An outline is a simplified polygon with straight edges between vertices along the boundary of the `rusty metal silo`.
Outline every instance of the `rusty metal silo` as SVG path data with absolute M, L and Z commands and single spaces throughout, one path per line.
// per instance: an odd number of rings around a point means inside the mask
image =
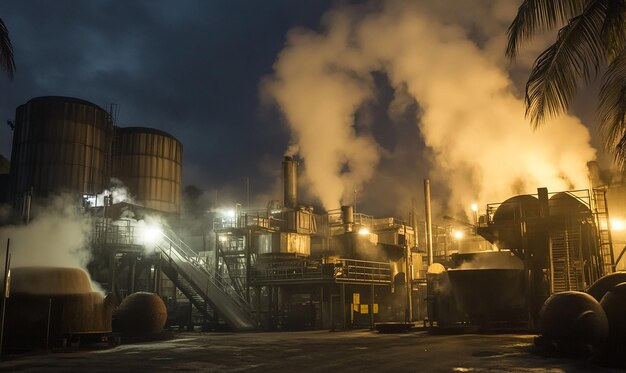
M 128 127 L 126 128 L 116 128 L 113 149 L 113 168 L 112 175 L 123 182 L 138 203 L 146 207 L 168 213 L 178 213 L 180 209 L 180 201 L 182 170 L 182 144 L 170 134 L 156 129 L 140 127 Z
M 11 160 L 11 192 L 14 201 L 18 201 L 23 195 L 32 189 L 35 196 L 45 197 L 52 194 L 63 192 L 79 194 L 99 194 L 109 182 L 111 144 L 113 125 L 111 117 L 107 111 L 92 103 L 76 98 L 56 96 L 36 97 L 17 108 Z

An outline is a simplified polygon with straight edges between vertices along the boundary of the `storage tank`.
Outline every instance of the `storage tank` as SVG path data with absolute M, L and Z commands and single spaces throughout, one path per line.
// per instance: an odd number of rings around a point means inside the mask
M 79 194 L 94 194 L 102 192 L 109 180 L 111 143 L 113 126 L 110 114 L 100 107 L 90 102 L 75 98 L 56 96 L 36 97 L 17 108 L 13 140 L 11 164 L 11 192 L 14 202 L 32 188 L 34 195 L 44 197 L 54 193 L 67 192 Z
M 116 128 L 113 149 L 113 170 L 112 175 L 122 181 L 136 201 L 146 207 L 169 213 L 180 213 L 180 200 L 182 172 L 182 144 L 170 134 L 156 129 L 140 127 L 128 127 L 126 128 Z
M 11 269 L 10 295 L 7 299 L 4 326 L 5 348 L 9 350 L 26 349 L 46 345 L 47 338 L 54 347 L 62 340 L 78 335 L 103 335 L 112 332 L 113 297 L 104 298 L 103 294 L 93 289 L 88 274 L 79 268 L 41 267 L 17 267 Z

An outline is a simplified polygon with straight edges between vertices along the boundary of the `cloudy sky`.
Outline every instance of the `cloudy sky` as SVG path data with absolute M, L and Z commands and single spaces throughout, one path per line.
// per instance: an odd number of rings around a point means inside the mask
M 271 112 L 259 110 L 258 87 L 260 76 L 271 73 L 272 65 L 284 43 L 287 31 L 295 26 L 315 27 L 331 2 L 322 0 L 234 1 L 110 1 L 104 0 L 82 1 L 10 0 L 0 2 L 0 16 L 8 27 L 13 44 L 18 69 L 13 82 L 1 76 L 0 113 L 0 154 L 9 157 L 11 133 L 5 121 L 14 118 L 15 108 L 35 96 L 58 95 L 78 97 L 103 106 L 113 102 L 119 106 L 118 124 L 122 126 L 146 126 L 165 130 L 183 142 L 185 154 L 185 181 L 208 188 L 236 182 L 248 175 L 265 183 L 269 181 L 259 172 L 260 160 L 268 158 L 280 160 L 289 137 L 288 130 L 278 122 Z
M 0 15 L 10 31 L 18 70 L 12 81 L 0 76 L 0 155 L 10 156 L 11 130 L 3 123 L 14 118 L 15 108 L 33 97 L 47 95 L 75 96 L 103 106 L 113 102 L 119 107 L 118 126 L 151 126 L 171 133 L 184 144 L 184 182 L 232 200 L 244 200 L 246 178 L 250 179 L 251 191 L 260 200 L 280 197 L 276 181 L 282 156 L 291 151 L 303 158 L 306 199 L 330 209 L 346 202 L 355 190 L 376 212 L 395 212 L 401 209 L 380 207 L 392 201 L 396 205 L 421 195 L 422 178 L 432 176 L 444 192 L 436 193 L 445 209 L 447 198 L 460 205 L 477 198 L 484 204 L 511 193 L 528 192 L 540 186 L 520 181 L 522 174 L 535 171 L 529 165 L 502 182 L 506 187 L 474 191 L 486 182 L 489 170 L 499 171 L 493 160 L 499 149 L 487 154 L 492 163 L 468 164 L 467 153 L 480 150 L 482 138 L 466 137 L 475 149 L 457 153 L 462 139 L 441 142 L 459 132 L 442 119 L 441 103 L 433 89 L 441 80 L 428 81 L 428 75 L 447 77 L 466 96 L 451 95 L 454 123 L 468 121 L 468 132 L 500 131 L 488 123 L 491 119 L 519 123 L 521 133 L 512 132 L 519 143 L 520 151 L 554 147 L 539 162 L 548 163 L 564 154 L 555 167 L 532 177 L 561 178 L 566 186 L 580 186 L 576 175 L 585 161 L 596 157 L 590 146 L 598 147 L 596 138 L 582 130 L 579 142 L 570 143 L 581 152 L 574 168 L 560 164 L 572 161 L 565 143 L 548 143 L 527 133 L 522 111 L 517 112 L 520 89 L 537 47 L 528 49 L 515 67 L 503 59 L 504 30 L 516 12 L 517 0 L 431 1 L 415 2 L 400 0 L 361 2 L 322 0 L 185 0 L 91 0 L 87 1 L 3 0 L 0 4 Z M 468 110 L 488 101 L 477 99 L 466 105 L 466 97 L 491 97 L 504 91 L 500 111 L 510 111 L 514 118 L 502 116 L 498 111 L 484 112 L 482 116 L 468 117 Z M 463 90 L 463 82 L 470 80 L 471 63 L 477 74 L 491 74 L 497 83 L 473 92 Z M 589 111 L 594 102 L 582 97 L 575 112 L 585 126 L 591 126 Z M 512 141 L 498 137 L 486 139 L 485 144 L 501 143 L 510 151 Z M 430 55 L 454 58 L 457 63 L 437 63 L 437 59 L 419 58 Z M 566 118 L 565 126 L 579 127 L 578 118 Z M 449 192 L 459 182 L 468 193 Z M 418 32 L 411 26 L 417 25 L 427 31 Z M 331 170 L 330 176 L 319 169 Z

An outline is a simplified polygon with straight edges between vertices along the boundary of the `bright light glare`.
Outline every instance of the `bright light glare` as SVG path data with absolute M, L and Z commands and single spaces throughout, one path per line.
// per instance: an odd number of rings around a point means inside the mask
M 360 228 L 358 232 L 361 235 L 369 235 L 370 233 L 370 231 L 366 228 Z
M 476 203 L 472 203 L 471 205 L 471 209 L 473 212 L 477 212 L 478 210 L 478 205 Z
M 161 229 L 159 227 L 155 226 L 144 226 L 140 231 L 140 236 L 144 244 L 152 244 L 156 243 L 163 233 Z
M 616 231 L 622 231 L 626 229 L 626 223 L 624 220 L 612 218 L 610 221 L 611 230 Z
M 235 218 L 236 212 L 235 214 L 235 210 L 231 209 L 224 211 L 224 216 L 231 219 Z
M 225 242 L 229 239 L 225 236 L 221 235 L 219 237 L 219 241 L 221 242 Z
M 464 236 L 464 235 L 463 231 L 455 230 L 453 232 L 453 237 L 458 240 L 462 239 Z

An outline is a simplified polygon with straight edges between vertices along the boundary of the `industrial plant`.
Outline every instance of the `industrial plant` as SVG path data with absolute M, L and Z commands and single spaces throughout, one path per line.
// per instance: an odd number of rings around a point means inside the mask
M 4 279 L 10 278 L 4 311 L 4 349 L 32 348 L 42 345 L 64 345 L 114 336 L 151 336 L 164 329 L 216 331 L 293 330 L 366 328 L 383 332 L 409 330 L 414 327 L 461 332 L 469 330 L 539 331 L 549 343 L 562 343 L 584 315 L 587 331 L 577 331 L 574 337 L 595 342 L 626 335 L 615 331 L 623 317 L 602 309 L 599 304 L 615 307 L 623 264 L 623 254 L 611 215 L 611 196 L 620 202 L 622 191 L 591 179 L 589 189 L 555 191 L 537 185 L 536 194 L 517 195 L 485 206 L 471 206 L 475 216 L 468 221 L 448 216 L 433 224 L 429 181 L 424 181 L 424 211 L 417 212 L 415 206 L 406 220 L 388 216 L 372 216 L 349 205 L 323 212 L 304 202 L 299 196 L 299 159 L 287 155 L 282 162 L 282 200 L 269 202 L 262 210 L 239 204 L 206 210 L 190 230 L 181 210 L 183 144 L 172 135 L 153 128 L 116 126 L 116 106 L 105 108 L 77 98 L 50 96 L 34 98 L 16 109 L 11 160 L 0 164 L 0 200 L 12 208 L 5 226 L 27 227 L 42 218 L 50 201 L 62 196 L 88 226 L 86 233 L 89 259 L 84 268 L 35 265 L 15 268 L 7 261 Z M 7 259 L 12 247 L 7 241 Z M 590 288 L 597 292 L 587 297 Z

